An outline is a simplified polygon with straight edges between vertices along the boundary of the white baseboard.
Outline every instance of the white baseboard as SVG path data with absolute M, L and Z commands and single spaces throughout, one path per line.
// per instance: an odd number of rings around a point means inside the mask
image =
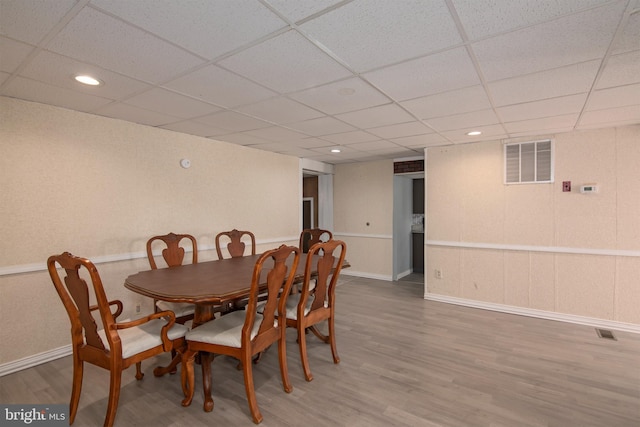
M 397 276 L 397 280 L 398 280 L 409 275 L 413 273 L 413 271 L 414 270 L 410 269 L 398 274 Z
M 349 268 L 346 268 L 341 270 L 340 274 L 343 275 L 355 276 L 357 277 L 373 279 L 388 281 L 392 281 L 392 277 L 389 275 L 381 275 L 362 272 L 354 271 Z
M 455 297 L 439 295 L 428 293 L 424 295 L 424 299 L 429 300 L 488 310 L 544 319 L 577 324 L 594 327 L 610 329 L 640 334 L 640 325 L 603 319 L 593 318 L 589 317 L 548 311 L 507 305 L 479 301 Z
M 72 349 L 71 344 L 51 350 L 14 361 L 0 365 L 0 377 L 22 370 L 29 368 L 63 357 L 67 356 L 72 354 Z

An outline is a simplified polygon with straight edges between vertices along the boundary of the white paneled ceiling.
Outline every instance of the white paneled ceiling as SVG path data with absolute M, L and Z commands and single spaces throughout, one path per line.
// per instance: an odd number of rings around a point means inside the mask
M 0 0 L 0 95 L 22 99 L 334 164 L 422 155 L 426 147 L 640 123 L 640 0 L 84 0 Z M 83 86 L 73 80 L 76 74 L 91 74 L 105 83 L 97 87 Z M 471 129 L 484 132 L 479 136 L 466 136 Z

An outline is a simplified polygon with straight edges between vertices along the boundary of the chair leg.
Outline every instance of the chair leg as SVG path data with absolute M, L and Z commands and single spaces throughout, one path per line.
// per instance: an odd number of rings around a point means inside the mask
M 141 369 L 141 362 L 137 362 L 136 365 L 136 373 L 135 377 L 137 380 L 141 380 L 143 378 L 144 374 Z
M 69 425 L 73 424 L 77 413 L 82 386 L 83 374 L 83 361 L 78 358 L 74 352 L 73 363 L 73 377 L 72 390 L 70 402 L 70 408 Z
M 191 403 L 194 395 L 195 389 L 194 363 L 197 352 L 187 351 L 183 354 L 182 359 L 181 384 L 185 398 L 182 402 L 182 406 L 189 406 Z
M 284 391 L 287 393 L 291 393 L 293 389 L 289 379 L 288 370 L 286 351 L 286 337 L 284 333 L 283 333 L 279 341 L 278 346 L 278 352 L 279 362 L 282 380 Z
M 244 355 L 243 353 L 243 360 L 242 360 L 245 389 L 250 410 L 253 420 L 255 424 L 259 424 L 263 419 L 257 403 L 255 392 L 253 377 L 253 369 L 251 361 L 251 355 L 247 353 Z
M 115 418 L 118 405 L 121 384 L 121 380 L 122 370 L 118 369 L 112 368 L 110 378 L 110 387 L 108 401 L 107 413 L 105 419 L 104 427 L 109 427 L 113 426 Z
M 203 389 L 204 399 L 203 410 L 206 412 L 212 412 L 214 405 L 214 403 L 211 392 L 211 369 L 212 355 L 207 352 L 200 353 L 202 371 L 203 381 Z
M 334 318 L 332 315 L 328 320 L 329 337 L 330 343 L 333 359 L 335 364 L 338 364 L 340 361 L 337 351 L 336 339 L 335 334 L 335 327 Z
M 307 353 L 306 336 L 305 332 L 306 328 L 299 325 L 297 328 L 297 330 L 299 349 L 302 365 L 306 381 L 310 382 L 313 380 L 313 376 L 311 373 L 308 361 Z

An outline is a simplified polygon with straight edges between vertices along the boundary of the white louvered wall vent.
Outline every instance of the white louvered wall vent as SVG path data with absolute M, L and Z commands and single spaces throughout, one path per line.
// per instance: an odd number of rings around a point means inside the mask
M 553 167 L 553 144 L 551 140 L 536 141 L 506 144 L 504 146 L 505 184 L 535 183 L 552 183 L 554 178 Z

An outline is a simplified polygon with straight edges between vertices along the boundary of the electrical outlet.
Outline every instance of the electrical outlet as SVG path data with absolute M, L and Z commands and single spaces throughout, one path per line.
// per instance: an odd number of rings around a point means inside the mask
M 135 308 L 135 313 L 138 314 L 141 312 L 141 303 L 136 303 Z
M 434 274 L 436 279 L 442 279 L 443 277 L 442 272 L 443 271 L 439 269 L 435 269 Z

